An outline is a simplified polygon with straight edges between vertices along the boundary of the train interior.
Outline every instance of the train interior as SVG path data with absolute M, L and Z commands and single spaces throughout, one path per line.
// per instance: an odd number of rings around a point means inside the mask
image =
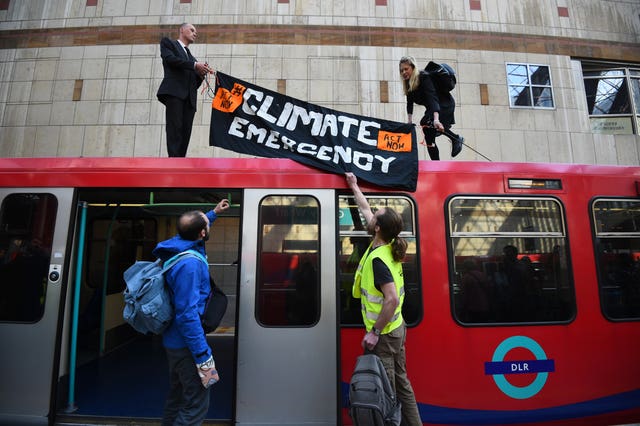
M 241 192 L 194 189 L 87 189 L 77 192 L 78 203 L 87 202 L 86 225 L 86 239 L 82 272 L 77 337 L 77 361 L 73 387 L 69 382 L 71 375 L 64 364 L 60 366 L 62 374 L 57 389 L 58 413 L 71 419 L 75 416 L 138 418 L 159 419 L 162 415 L 163 404 L 168 388 L 168 370 L 160 336 L 147 336 L 136 332 L 122 319 L 124 282 L 122 273 L 137 260 L 155 260 L 152 251 L 157 243 L 176 234 L 175 222 L 178 216 L 185 211 L 196 210 L 209 211 L 224 197 L 230 201 L 232 207 L 219 216 L 211 228 L 211 236 L 206 245 L 211 274 L 215 282 L 229 298 L 228 308 L 220 326 L 207 336 L 222 380 L 212 388 L 210 409 L 207 418 L 216 421 L 227 421 L 232 418 L 235 369 L 235 348 L 236 294 L 240 237 Z

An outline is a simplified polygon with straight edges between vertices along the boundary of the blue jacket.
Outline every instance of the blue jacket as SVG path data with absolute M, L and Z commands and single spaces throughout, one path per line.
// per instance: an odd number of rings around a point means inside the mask
M 175 318 L 163 335 L 163 344 L 166 348 L 175 349 L 188 348 L 192 354 L 196 363 L 201 363 L 207 360 L 212 354 L 206 340 L 206 336 L 202 327 L 200 317 L 203 313 L 210 292 L 209 269 L 201 260 L 193 257 L 186 257 L 173 266 L 166 274 L 165 278 L 173 293 L 173 299 L 175 311 Z M 193 249 L 206 256 L 204 241 L 200 240 L 193 241 L 182 239 L 178 234 L 172 238 L 159 243 L 153 251 L 155 256 L 165 261 L 176 254 L 189 249 Z M 217 214 L 212 210 L 206 214 L 211 224 L 216 220 Z

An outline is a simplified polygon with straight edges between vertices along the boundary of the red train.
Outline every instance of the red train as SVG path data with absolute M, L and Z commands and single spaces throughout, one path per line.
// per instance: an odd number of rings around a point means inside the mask
M 160 418 L 167 384 L 164 353 L 158 338 L 136 334 L 122 319 L 122 271 L 137 259 L 150 259 L 154 244 L 174 234 L 176 216 L 186 210 L 211 208 L 222 198 L 230 199 L 233 207 L 215 222 L 207 249 L 212 274 L 231 299 L 222 327 L 208 336 L 222 379 L 213 389 L 209 421 L 218 424 L 350 424 L 347 408 L 348 385 L 363 332 L 358 301 L 349 296 L 354 267 L 368 241 L 364 225 L 342 176 L 324 173 L 283 159 L 16 158 L 0 160 L 0 341 L 4 342 L 0 355 L 0 424 L 132 422 Z M 507 424 L 605 425 L 640 422 L 640 204 L 639 195 L 640 167 L 462 162 L 420 162 L 417 191 L 412 194 L 361 184 L 372 206 L 389 206 L 402 213 L 409 249 L 404 264 L 406 293 L 404 315 L 409 327 L 406 347 L 409 372 L 424 424 L 482 425 Z

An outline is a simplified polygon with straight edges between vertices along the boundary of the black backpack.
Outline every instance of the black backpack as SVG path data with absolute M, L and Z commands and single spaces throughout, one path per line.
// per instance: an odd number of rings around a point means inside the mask
M 212 277 L 210 277 L 210 283 L 211 291 L 208 299 L 206 303 L 204 312 L 201 318 L 203 329 L 207 334 L 216 330 L 219 326 L 226 312 L 228 303 L 228 299 L 226 295 L 215 283 Z
M 358 357 L 354 371 L 351 379 L 349 391 L 349 412 L 355 426 L 398 426 L 401 422 L 401 404 L 397 400 L 381 360 L 377 355 L 370 353 Z
M 455 88 L 457 81 L 454 69 L 449 65 L 445 63 L 440 64 L 430 61 L 425 68 L 425 70 L 430 77 L 438 93 L 449 93 Z

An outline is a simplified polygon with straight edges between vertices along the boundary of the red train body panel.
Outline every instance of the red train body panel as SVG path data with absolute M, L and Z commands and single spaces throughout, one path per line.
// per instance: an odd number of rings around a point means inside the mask
M 437 423 L 473 424 L 524 423 L 530 418 L 535 424 L 550 421 L 566 424 L 577 416 L 576 424 L 607 424 L 640 419 L 640 324 L 636 322 L 610 322 L 601 313 L 590 221 L 587 206 L 594 196 L 637 197 L 638 167 L 612 168 L 596 166 L 544 165 L 442 164 L 422 163 L 416 198 L 419 205 L 424 317 L 420 324 L 408 330 L 407 345 L 408 370 L 423 416 L 441 418 Z M 453 194 L 520 194 L 532 191 L 508 190 L 506 178 L 533 177 L 563 179 L 563 190 L 536 191 L 536 195 L 551 195 L 560 199 L 566 211 L 577 306 L 576 317 L 565 325 L 490 326 L 466 327 L 458 325 L 451 316 L 450 267 L 443 241 L 447 240 L 443 210 L 446 200 Z M 485 374 L 485 362 L 490 361 L 501 342 L 513 336 L 526 336 L 538 343 L 555 363 L 555 368 L 538 394 L 527 399 L 514 399 L 501 391 L 490 375 Z M 348 383 L 354 359 L 362 350 L 355 344 L 362 334 L 361 330 L 342 330 L 343 381 Z M 537 374 L 506 375 L 513 386 L 523 388 L 532 384 Z M 532 353 L 525 348 L 514 348 L 504 360 L 533 359 Z M 625 413 L 597 415 L 618 406 L 634 406 Z M 478 412 L 495 411 L 484 420 L 477 420 Z

